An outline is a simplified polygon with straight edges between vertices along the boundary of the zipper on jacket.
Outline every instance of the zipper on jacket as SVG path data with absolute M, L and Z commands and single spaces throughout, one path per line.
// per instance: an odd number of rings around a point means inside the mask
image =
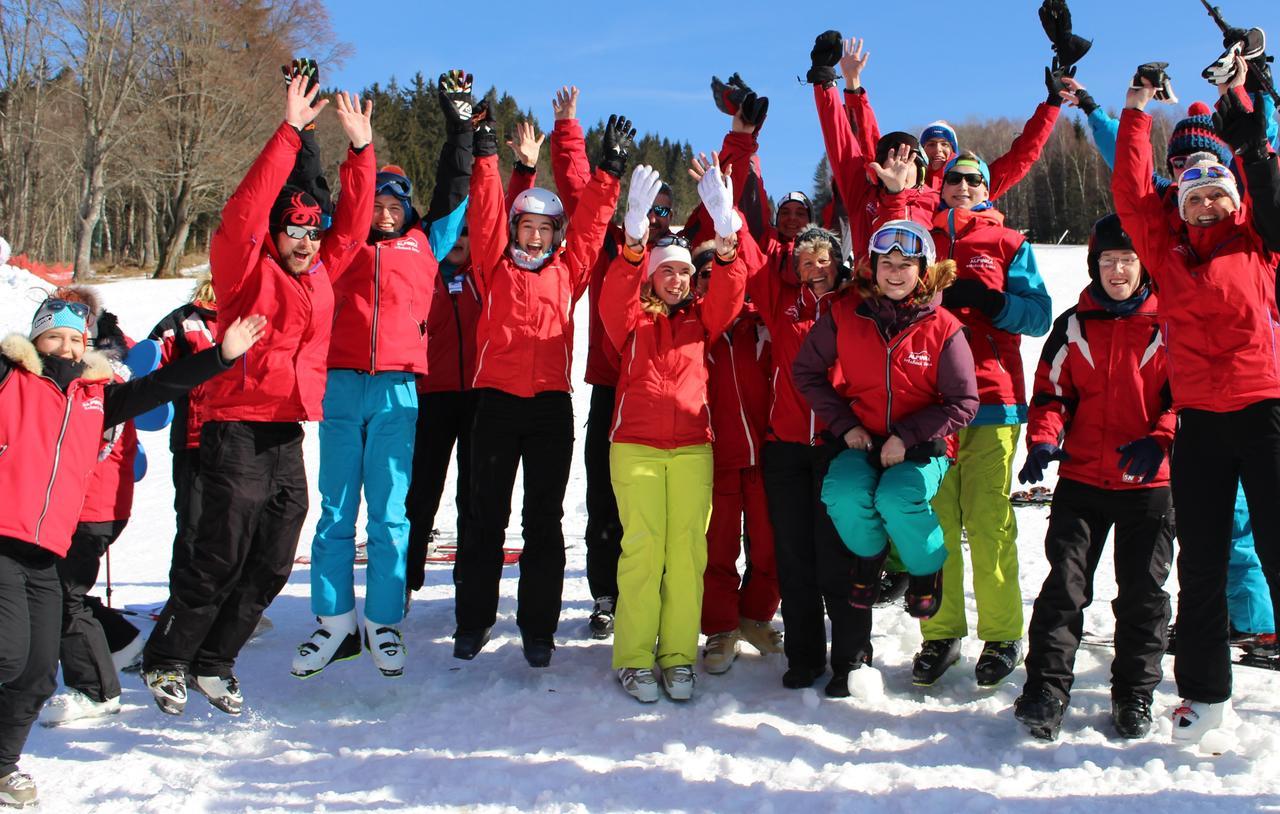
M 4 445 L 0 445 L 0 457 L 2 457 L 7 450 L 8 449 L 8 445 L 6 444 Z
M 55 451 L 53 466 L 46 492 L 44 504 L 36 525 L 34 544 L 40 545 L 40 534 L 43 522 L 47 514 L 51 500 L 52 492 L 59 467 L 62 448 L 74 402 L 73 395 L 69 391 L 66 395 L 67 404 Z
M 457 295 L 448 293 L 446 288 L 446 293 L 450 300 L 455 319 L 455 325 L 458 343 L 459 390 L 466 390 L 463 340 L 464 336 L 460 320 L 460 313 L 457 302 Z
M 377 373 L 376 363 L 380 294 L 380 244 L 375 244 L 375 257 L 373 309 L 371 332 L 371 350 L 370 373 Z

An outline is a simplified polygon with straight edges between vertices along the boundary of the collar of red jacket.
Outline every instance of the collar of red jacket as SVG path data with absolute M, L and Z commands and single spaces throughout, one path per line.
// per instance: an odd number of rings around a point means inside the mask
M 1004 215 L 993 207 L 980 210 L 969 210 L 948 208 L 935 213 L 933 227 L 946 231 L 949 236 L 955 236 L 983 226 L 1004 226 Z
M 1158 313 L 1158 302 L 1154 289 L 1147 282 L 1130 299 L 1142 296 L 1142 291 L 1146 292 L 1145 298 L 1141 302 L 1133 311 L 1125 316 L 1148 316 L 1155 317 Z M 1077 313 L 1084 314 L 1095 312 L 1106 312 L 1110 311 L 1093 295 L 1091 283 L 1082 290 L 1077 303 Z
M 1186 241 L 1200 263 L 1208 262 L 1218 250 L 1243 235 L 1243 230 L 1253 228 L 1248 222 L 1245 208 L 1241 206 L 1235 211 L 1232 216 L 1207 227 L 1185 226 Z

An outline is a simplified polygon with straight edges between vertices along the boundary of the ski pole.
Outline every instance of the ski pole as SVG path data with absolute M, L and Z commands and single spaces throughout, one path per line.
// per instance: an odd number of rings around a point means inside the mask
M 105 551 L 106 575 L 106 607 L 112 608 L 111 600 L 112 594 L 111 565 L 110 550 L 109 544 Z

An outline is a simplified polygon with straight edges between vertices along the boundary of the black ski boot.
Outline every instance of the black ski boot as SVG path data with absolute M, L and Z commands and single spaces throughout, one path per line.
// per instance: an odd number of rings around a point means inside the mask
M 825 664 L 813 667 L 806 667 L 802 666 L 790 667 L 785 671 L 782 677 L 782 683 L 785 688 L 792 689 L 799 689 L 811 687 L 814 683 L 825 671 Z
M 590 616 L 588 625 L 591 638 L 598 640 L 608 639 L 613 633 L 615 612 L 615 598 L 610 596 L 603 596 L 595 599 L 592 612 Z
M 872 557 L 855 556 L 850 573 L 850 586 L 849 603 L 852 607 L 860 609 L 871 609 L 877 604 L 880 595 L 882 567 L 889 553 L 887 544 L 882 552 Z
M 554 641 L 551 637 L 541 637 L 522 634 L 522 646 L 524 655 L 529 665 L 535 668 L 544 668 L 549 666 L 555 646 Z
M 1039 740 L 1054 741 L 1058 736 L 1065 710 L 1064 704 L 1053 692 L 1043 685 L 1026 687 L 1014 704 L 1014 715 L 1017 720 L 1026 726 L 1031 735 Z
M 1010 675 L 1023 660 L 1023 649 L 1021 640 L 986 643 L 975 668 L 975 676 L 980 687 L 991 687 L 997 685 Z
M 482 650 L 485 644 L 489 641 L 491 628 L 487 627 L 482 629 L 466 630 L 460 628 L 455 631 L 453 656 L 458 659 L 471 660 Z
M 909 584 L 909 576 L 906 572 L 886 571 L 881 575 L 879 597 L 874 606 L 883 607 L 894 604 L 904 596 Z
M 833 666 L 832 670 L 833 674 L 824 689 L 824 694 L 831 698 L 843 698 L 851 696 L 848 686 L 849 676 L 853 671 L 871 663 L 871 653 L 861 650 L 851 666 Z
M 1152 718 L 1149 700 L 1141 697 L 1130 695 L 1122 697 L 1115 697 L 1112 701 L 1111 720 L 1117 734 L 1121 737 L 1127 739 L 1140 739 L 1147 735 L 1152 725 Z
M 918 576 L 909 576 L 908 581 L 908 586 L 905 592 L 907 613 L 914 618 L 925 619 L 931 618 L 937 613 L 941 606 L 943 592 L 943 572 L 941 569 L 933 574 Z
M 912 683 L 917 686 L 926 687 L 934 685 L 948 669 L 959 660 L 961 648 L 961 640 L 957 638 L 942 639 L 925 641 L 913 661 Z

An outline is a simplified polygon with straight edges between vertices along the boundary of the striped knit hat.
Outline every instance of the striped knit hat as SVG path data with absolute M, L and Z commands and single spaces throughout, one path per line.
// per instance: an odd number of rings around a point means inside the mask
M 1188 108 L 1188 116 L 1177 123 L 1172 131 L 1168 144 L 1168 156 L 1186 156 L 1196 152 L 1205 151 L 1213 153 L 1221 164 L 1228 167 L 1232 165 L 1233 154 L 1232 150 L 1217 132 L 1214 126 L 1210 108 L 1202 102 L 1195 102 Z

